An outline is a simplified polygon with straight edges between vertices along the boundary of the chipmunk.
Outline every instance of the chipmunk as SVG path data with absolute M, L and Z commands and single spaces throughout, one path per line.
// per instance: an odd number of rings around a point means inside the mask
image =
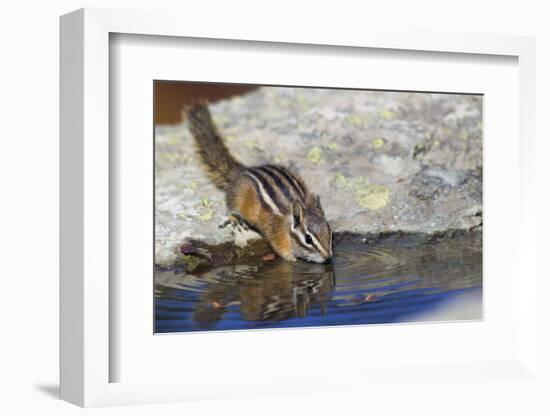
M 330 262 L 332 258 L 332 231 L 326 219 L 319 197 L 310 191 L 301 177 L 281 165 L 268 165 L 253 167 L 247 167 L 235 160 L 223 142 L 207 107 L 201 103 L 185 109 L 190 131 L 195 140 L 197 151 L 206 169 L 207 174 L 217 188 L 225 192 L 227 208 L 230 212 L 228 221 L 224 224 L 245 225 L 259 232 L 267 241 L 277 255 L 287 261 L 295 261 L 297 258 L 318 263 Z

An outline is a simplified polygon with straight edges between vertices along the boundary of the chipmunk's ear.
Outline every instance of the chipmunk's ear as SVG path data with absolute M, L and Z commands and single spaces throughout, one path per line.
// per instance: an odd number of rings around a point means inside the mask
M 296 199 L 293 203 L 292 208 L 293 224 L 293 228 L 297 228 L 303 221 L 304 213 L 304 208 L 302 203 L 300 200 Z
M 316 200 L 316 205 L 319 210 L 324 213 L 324 211 L 321 205 L 321 203 L 319 195 L 317 195 Z

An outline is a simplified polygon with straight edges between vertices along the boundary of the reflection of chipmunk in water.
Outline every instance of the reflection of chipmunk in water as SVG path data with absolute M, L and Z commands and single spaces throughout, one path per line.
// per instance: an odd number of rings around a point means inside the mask
M 296 174 L 281 166 L 269 165 L 248 168 L 236 161 L 229 152 L 216 129 L 208 109 L 203 105 L 197 105 L 186 111 L 190 130 L 195 139 L 200 157 L 208 169 L 208 173 L 214 184 L 226 193 L 226 201 L 230 214 L 230 222 L 236 224 L 243 221 L 261 233 L 279 256 L 288 261 L 293 261 L 297 258 L 319 263 L 328 262 L 332 257 L 332 232 L 327 222 L 318 196 L 309 191 L 303 180 Z
M 298 317 L 306 317 L 310 310 L 318 308 L 321 315 L 327 315 L 328 305 L 335 287 L 335 272 L 332 265 L 305 265 L 301 267 L 282 261 L 268 263 L 264 263 L 245 271 L 243 276 L 236 272 L 231 268 L 227 269 L 223 267 L 202 277 L 210 282 L 206 291 L 202 294 L 193 314 L 193 320 L 203 328 L 211 327 L 224 318 L 225 314 L 229 312 L 231 306 L 238 306 L 241 317 L 247 321 L 278 321 Z M 225 275 L 228 270 L 231 277 Z

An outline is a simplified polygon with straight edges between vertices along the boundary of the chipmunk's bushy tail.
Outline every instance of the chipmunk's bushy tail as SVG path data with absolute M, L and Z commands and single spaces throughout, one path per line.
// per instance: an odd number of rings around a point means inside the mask
M 207 173 L 210 178 L 217 187 L 222 190 L 226 190 L 231 182 L 245 167 L 235 160 L 223 142 L 215 126 L 210 113 L 206 105 L 202 104 L 197 104 L 186 109 L 186 114 L 189 125 L 189 129 L 195 140 L 197 151 L 203 163 L 206 167 Z

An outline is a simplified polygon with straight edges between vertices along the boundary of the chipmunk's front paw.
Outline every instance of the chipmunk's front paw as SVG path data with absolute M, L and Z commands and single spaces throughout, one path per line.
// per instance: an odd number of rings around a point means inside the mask
M 245 221 L 241 219 L 241 218 L 234 215 L 229 215 L 226 221 L 219 225 L 219 228 L 225 228 L 230 225 L 233 229 L 233 231 L 238 231 L 239 233 L 243 233 L 250 230 L 249 229 L 249 228 Z
M 296 257 L 289 253 L 290 254 L 281 254 L 280 257 L 284 260 L 288 262 L 294 262 L 296 261 Z

